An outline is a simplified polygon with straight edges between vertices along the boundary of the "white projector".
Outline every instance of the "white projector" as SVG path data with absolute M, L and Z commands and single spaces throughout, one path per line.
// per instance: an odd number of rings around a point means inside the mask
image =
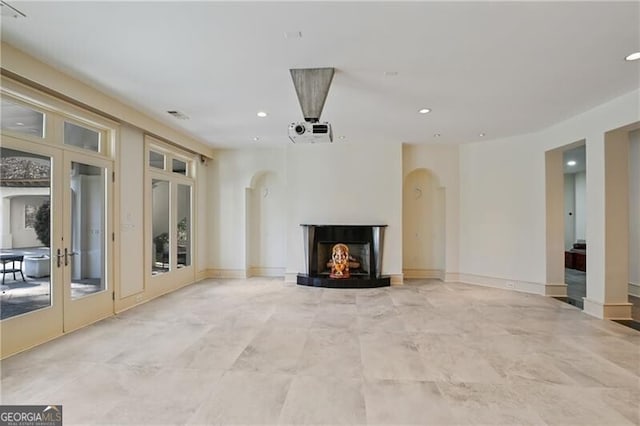
M 289 137 L 293 143 L 329 143 L 333 141 L 332 129 L 330 124 L 327 122 L 322 123 L 302 122 L 290 123 L 288 130 Z

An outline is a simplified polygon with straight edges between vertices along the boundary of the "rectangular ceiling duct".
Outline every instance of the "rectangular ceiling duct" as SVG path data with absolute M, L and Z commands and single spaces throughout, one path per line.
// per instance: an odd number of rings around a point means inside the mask
M 290 69 L 290 71 L 305 121 L 315 123 L 319 121 L 335 70 L 334 68 L 310 68 L 306 69 Z

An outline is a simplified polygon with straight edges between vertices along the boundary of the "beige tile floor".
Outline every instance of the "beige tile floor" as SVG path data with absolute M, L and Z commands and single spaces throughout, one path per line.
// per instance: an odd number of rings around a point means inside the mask
M 358 290 L 317 289 L 286 284 L 280 280 L 252 279 L 248 280 L 212 280 L 199 283 L 73 333 L 2 362 L 1 400 L 3 404 L 63 404 L 65 424 L 520 424 L 640 425 L 640 333 L 615 323 L 593 319 L 572 306 L 548 298 L 488 288 L 416 280 L 400 287 Z

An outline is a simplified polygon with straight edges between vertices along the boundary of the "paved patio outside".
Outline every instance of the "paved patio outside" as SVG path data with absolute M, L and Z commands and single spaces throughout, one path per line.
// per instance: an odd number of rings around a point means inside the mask
M 5 282 L 0 288 L 0 319 L 4 319 L 19 315 L 50 306 L 51 302 L 51 289 L 50 276 L 34 278 L 26 275 L 26 262 L 22 261 L 22 269 L 25 280 L 17 273 L 15 281 L 12 273 L 6 273 Z M 84 279 L 80 280 L 73 280 L 72 287 L 72 298 L 76 299 L 100 291 L 100 281 L 96 279 Z M 22 255 L 26 258 L 30 257 L 49 256 L 50 249 L 46 247 L 32 247 L 28 248 L 6 249 L 0 250 L 0 255 Z

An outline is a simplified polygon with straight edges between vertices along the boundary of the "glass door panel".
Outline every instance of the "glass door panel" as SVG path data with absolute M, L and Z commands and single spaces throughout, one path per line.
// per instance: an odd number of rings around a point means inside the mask
M 71 281 L 71 296 L 73 300 L 106 290 L 105 264 L 106 258 L 105 242 L 106 192 L 106 168 L 71 161 L 70 185 L 71 195 L 71 238 L 67 254 Z
M 191 265 L 191 185 L 178 184 L 177 187 L 177 245 L 177 268 L 183 268 Z
M 109 213 L 111 196 L 111 162 L 95 158 L 79 153 L 65 152 L 65 187 L 64 242 L 63 246 L 65 295 L 64 320 L 64 331 L 69 331 L 96 321 L 113 313 L 112 289 L 110 283 L 111 275 L 107 266 L 111 257 L 111 236 L 112 230 L 111 219 Z
M 0 151 L 0 197 L 2 208 L 0 215 L 0 270 L 2 274 L 0 302 L 0 320 L 51 306 L 52 301 L 51 290 L 50 210 L 51 198 L 51 157 L 2 147 Z
M 62 219 L 51 212 L 62 207 L 61 187 L 56 176 L 56 167 L 60 168 L 61 150 L 3 135 L 0 150 L 0 272 L 0 333 L 1 337 L 0 357 L 14 353 L 61 334 L 63 330 L 62 313 L 62 268 L 58 267 L 57 256 L 62 234 Z
M 170 250 L 171 246 L 170 241 L 170 182 L 165 180 L 156 179 L 152 179 L 152 266 L 151 264 L 152 275 L 157 275 L 170 271 Z

